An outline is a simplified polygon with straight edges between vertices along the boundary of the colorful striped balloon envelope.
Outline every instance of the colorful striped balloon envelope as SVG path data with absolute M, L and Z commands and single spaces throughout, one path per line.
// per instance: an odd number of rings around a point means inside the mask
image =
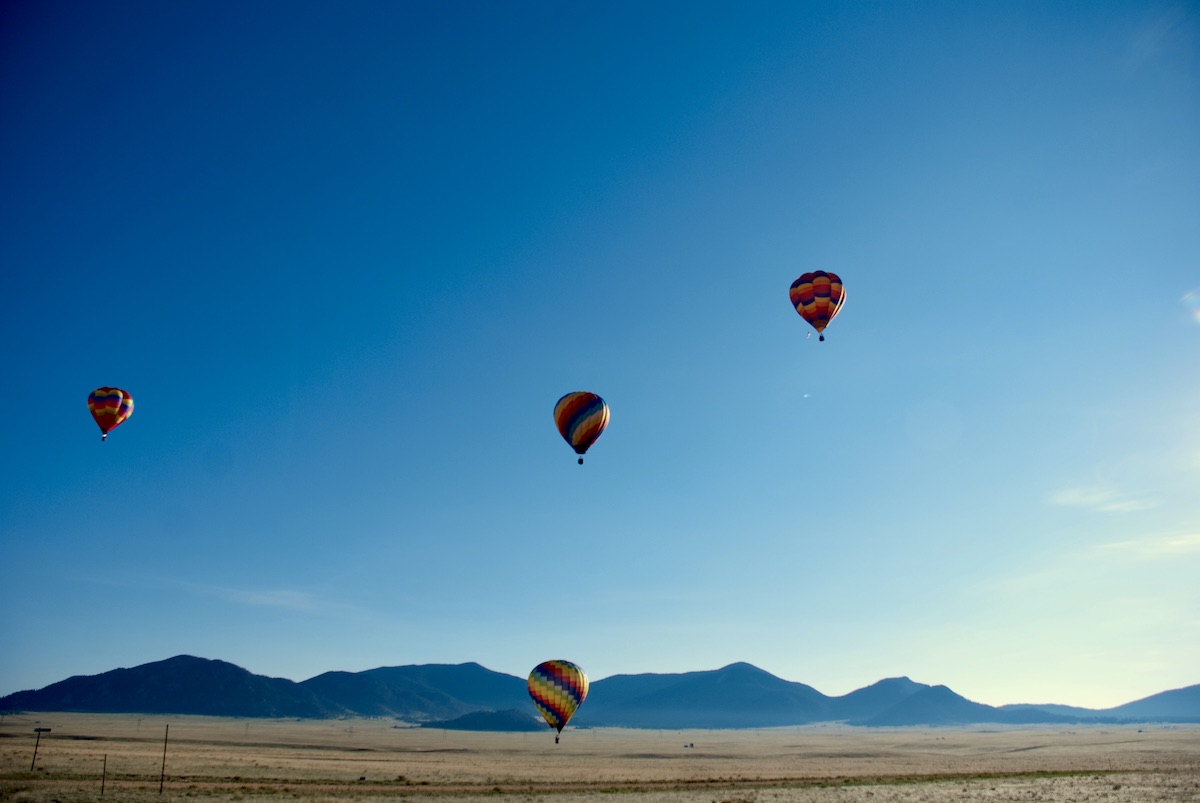
M 132 414 L 134 405 L 132 397 L 128 392 L 118 388 L 106 387 L 100 387 L 90 393 L 88 399 L 88 408 L 102 432 L 102 441 L 106 439 L 108 433 L 129 418 Z
M 803 274 L 792 283 L 789 294 L 792 303 L 796 310 L 820 335 L 820 341 L 824 340 L 823 331 L 841 309 L 846 297 L 842 280 L 835 274 L 822 271 L 817 271 Z
M 548 724 L 560 733 L 587 696 L 589 683 L 586 675 L 578 665 L 564 660 L 550 660 L 537 665 L 529 675 L 527 684 L 529 693 L 537 709 Z
M 556 403 L 554 410 L 554 420 L 560 434 L 580 457 L 578 463 L 583 464 L 583 456 L 604 431 L 609 422 L 609 408 L 603 399 L 594 393 L 586 392 L 573 392 L 565 395 Z

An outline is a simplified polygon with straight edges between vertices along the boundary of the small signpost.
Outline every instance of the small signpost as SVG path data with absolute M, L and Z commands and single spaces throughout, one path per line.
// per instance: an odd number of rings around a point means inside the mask
M 34 771 L 36 763 L 36 759 L 41 734 L 51 732 L 51 728 L 39 727 L 34 729 L 34 730 L 37 735 L 35 742 L 35 748 L 31 765 L 30 772 Z

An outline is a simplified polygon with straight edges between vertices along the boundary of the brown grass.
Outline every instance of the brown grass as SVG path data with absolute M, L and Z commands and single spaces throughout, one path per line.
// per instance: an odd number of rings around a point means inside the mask
M 500 799 L 554 803 L 598 803 L 598 795 L 620 795 L 619 803 L 765 803 L 811 801 L 890 803 L 894 801 L 1200 801 L 1200 726 L 1117 726 L 874 730 L 831 725 L 749 731 L 643 731 L 619 729 L 567 730 L 557 746 L 551 732 L 525 734 L 473 733 L 399 727 L 391 720 L 298 721 L 48 713 L 5 716 L 0 724 L 0 801 L 301 800 L 305 801 L 427 799 L 458 803 Z M 164 791 L 159 794 L 164 734 L 169 724 Z M 53 729 L 42 737 L 33 772 L 34 726 Z

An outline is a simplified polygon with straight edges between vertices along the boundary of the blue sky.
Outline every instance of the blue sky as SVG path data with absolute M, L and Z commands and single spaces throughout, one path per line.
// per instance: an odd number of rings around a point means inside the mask
M 0 469 L 0 694 L 185 653 L 231 661 L 256 673 L 301 680 L 327 670 L 470 661 L 519 676 L 547 657 L 575 660 L 592 676 L 710 669 L 741 660 L 833 695 L 901 674 L 992 704 L 1047 701 L 1103 708 L 1200 681 L 1200 54 L 1200 8 L 1193 2 L 366 3 L 7 3 L 0 10 L 0 237 L 5 373 L 14 394 Z M 612 422 L 581 468 L 551 422 L 554 401 L 569 390 L 594 390 L 610 403 Z M 787 301 L 792 280 L 817 268 L 841 274 L 849 299 L 820 344 Z M 136 413 L 102 444 L 84 401 L 101 384 L 130 390 Z

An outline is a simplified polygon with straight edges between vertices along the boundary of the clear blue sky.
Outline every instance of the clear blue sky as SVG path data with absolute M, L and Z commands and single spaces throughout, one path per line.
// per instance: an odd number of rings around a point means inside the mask
M 1103 708 L 1200 681 L 1200 5 L 1193 2 L 295 2 L 81 2 L 8 2 L 0 6 L 0 249 L 4 376 L 11 393 L 0 473 L 0 694 L 185 653 L 230 661 L 257 673 L 301 680 L 327 670 L 470 661 L 523 677 L 541 659 L 569 658 L 591 675 L 712 669 L 740 660 L 835 695 L 902 673 L 987 703 L 1056 702 Z M 594 390 L 610 403 L 612 422 L 581 468 L 551 422 L 553 402 L 569 390 Z M 793 278 L 820 268 L 843 276 L 849 301 L 820 344 L 787 300 Z M 136 413 L 102 444 L 84 401 L 101 384 L 130 390 Z

